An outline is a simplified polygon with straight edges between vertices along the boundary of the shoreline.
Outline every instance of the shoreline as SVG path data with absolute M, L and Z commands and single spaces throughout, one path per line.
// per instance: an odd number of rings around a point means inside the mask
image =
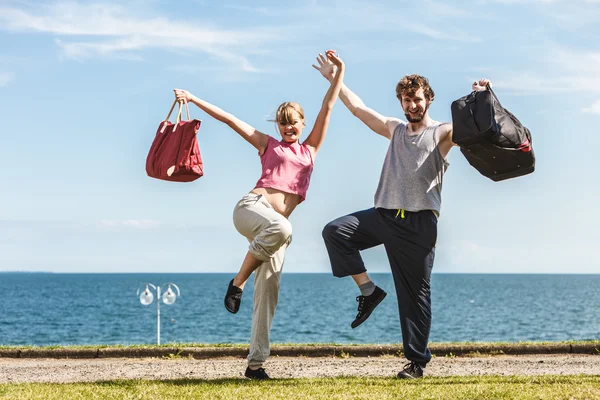
M 41 347 L 19 346 L 0 346 L 0 358 L 25 359 L 38 358 L 75 359 L 122 358 L 150 358 L 155 357 L 166 358 L 179 357 L 193 359 L 208 359 L 226 357 L 246 357 L 248 353 L 248 345 L 182 344 L 168 344 L 160 346 L 152 345 L 118 346 L 101 345 L 95 346 L 53 346 Z M 432 354 L 436 357 L 510 355 L 524 355 L 575 354 L 600 355 L 600 340 L 592 341 L 565 342 L 485 343 L 431 343 L 429 347 Z M 271 356 L 288 357 L 362 357 L 403 356 L 403 345 L 384 345 L 372 344 L 368 345 L 326 344 L 272 344 L 271 349 Z

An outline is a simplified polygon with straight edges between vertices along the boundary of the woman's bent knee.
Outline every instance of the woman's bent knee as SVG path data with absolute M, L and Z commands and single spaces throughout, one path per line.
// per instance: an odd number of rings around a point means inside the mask
M 276 241 L 280 247 L 285 244 L 289 241 L 292 235 L 292 226 L 290 222 L 286 219 L 281 219 L 283 220 L 278 221 L 276 225 Z
M 250 251 L 258 260 L 267 261 L 283 246 L 290 243 L 292 234 L 292 224 L 286 219 L 282 218 L 281 220 L 275 221 L 270 226 L 259 233 L 250 244 Z

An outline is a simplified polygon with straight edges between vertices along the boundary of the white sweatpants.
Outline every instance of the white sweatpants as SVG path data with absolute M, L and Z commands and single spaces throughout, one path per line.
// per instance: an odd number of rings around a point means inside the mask
M 276 307 L 277 307 L 281 273 L 285 256 L 285 251 L 291 242 L 292 227 L 288 219 L 276 212 L 264 197 L 260 195 L 249 193 L 240 200 L 234 209 L 233 218 L 234 224 L 239 233 L 246 237 L 250 243 L 249 250 L 256 258 L 264 262 L 256 269 L 254 279 L 254 301 L 252 323 L 252 329 L 248 359 L 248 365 L 253 369 L 261 367 L 270 355 L 270 331 Z

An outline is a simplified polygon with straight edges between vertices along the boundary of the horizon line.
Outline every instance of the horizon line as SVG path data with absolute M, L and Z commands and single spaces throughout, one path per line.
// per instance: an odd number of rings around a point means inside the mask
M 0 274 L 47 274 L 66 275 L 70 274 L 91 275 L 107 274 L 118 275 L 138 275 L 161 274 L 181 275 L 185 274 L 228 275 L 236 273 L 238 271 L 222 272 L 208 272 L 204 271 L 192 272 L 164 272 L 160 271 L 146 272 L 117 272 L 113 271 L 109 272 L 92 272 L 46 271 L 9 270 L 4 271 L 0 269 Z M 432 272 L 432 275 L 600 275 L 600 272 L 511 272 L 470 272 L 452 271 L 450 272 Z M 323 275 L 325 274 L 334 276 L 329 272 L 283 272 L 288 275 L 305 275 L 314 274 Z M 370 275 L 383 275 L 381 274 L 392 275 L 391 271 L 387 272 L 369 272 Z

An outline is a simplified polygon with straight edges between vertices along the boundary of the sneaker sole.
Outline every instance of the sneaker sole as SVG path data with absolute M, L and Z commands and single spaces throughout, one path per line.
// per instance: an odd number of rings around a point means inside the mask
M 227 307 L 226 303 L 225 305 L 224 305 L 227 311 L 233 314 L 236 314 L 239 310 L 240 309 L 236 310 L 233 310 Z
M 257 381 L 262 381 L 271 380 L 272 378 L 268 377 L 270 378 L 258 378 L 245 375 L 244 374 L 245 378 L 246 378 L 250 380 Z
M 243 376 L 247 378 L 247 379 L 260 381 L 265 380 L 269 380 L 273 379 L 271 378 L 267 375 L 266 377 L 259 377 L 251 375 L 249 375 L 246 371 Z
M 416 377 L 409 374 L 402 374 L 400 373 L 396 375 L 397 380 L 398 379 L 420 379 L 423 377 Z
M 373 306 L 364 316 L 364 317 L 359 320 L 354 322 L 351 324 L 351 328 L 354 329 L 359 326 L 368 319 L 371 314 L 378 305 L 384 300 L 388 293 L 384 292 L 383 292 L 382 296 L 379 297 L 375 302 Z
M 233 314 L 235 314 L 239 311 L 240 305 L 238 305 L 237 309 L 230 309 L 227 304 L 227 300 L 230 293 L 229 292 L 229 285 L 228 287 L 225 298 L 224 299 L 224 305 L 227 311 L 228 311 Z M 230 286 L 232 284 L 233 280 L 230 282 Z M 240 303 L 241 305 L 241 301 L 240 299 Z

